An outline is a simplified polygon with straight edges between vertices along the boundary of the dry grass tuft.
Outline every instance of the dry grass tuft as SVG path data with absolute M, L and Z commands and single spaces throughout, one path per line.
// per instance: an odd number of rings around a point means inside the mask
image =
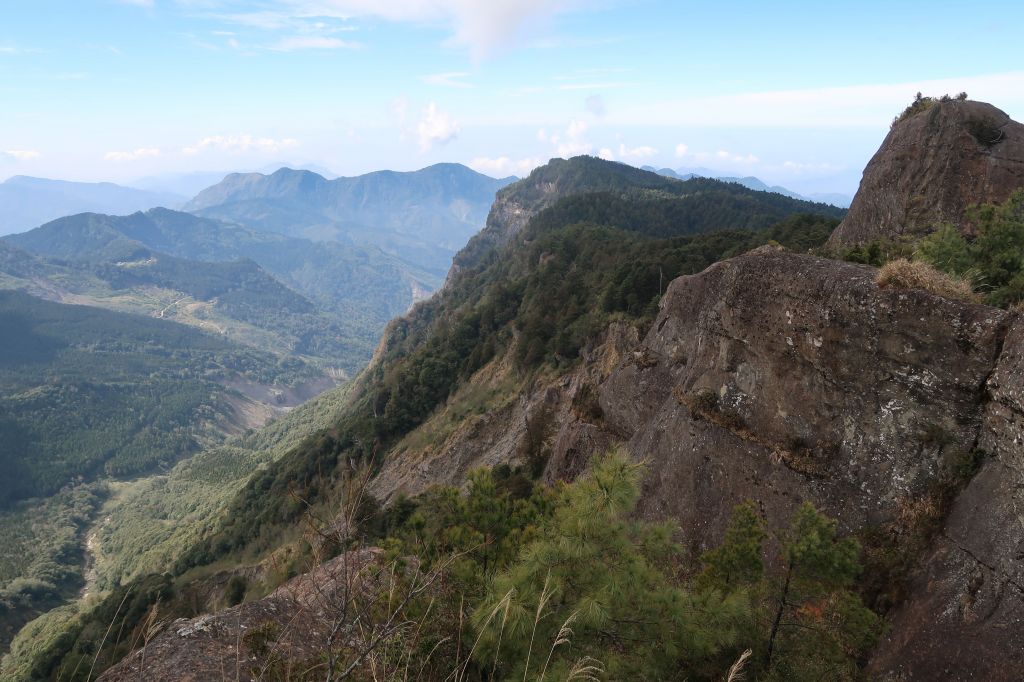
M 876 283 L 882 287 L 909 289 L 919 289 L 948 299 L 970 303 L 981 303 L 981 296 L 974 291 L 966 279 L 947 274 L 922 261 L 912 261 L 901 258 L 887 263 L 881 268 L 876 278 Z

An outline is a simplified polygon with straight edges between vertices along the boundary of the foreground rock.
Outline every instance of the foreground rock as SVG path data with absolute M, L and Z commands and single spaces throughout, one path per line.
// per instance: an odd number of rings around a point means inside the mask
M 752 498 L 773 525 L 781 525 L 797 503 L 809 499 L 853 532 L 899 519 L 932 493 L 942 465 L 978 447 L 992 454 L 956 502 L 929 554 L 915 573 L 907 601 L 895 612 L 891 632 L 871 663 L 871 679 L 1019 680 L 1024 674 L 1024 521 L 1024 323 L 1002 310 L 948 301 L 920 291 L 878 289 L 873 269 L 764 249 L 674 281 L 663 300 L 659 317 L 640 348 L 646 363 L 625 362 L 601 388 L 601 403 L 612 427 L 629 436 L 629 449 L 650 462 L 642 505 L 646 516 L 677 519 L 695 554 L 719 542 L 733 504 Z
M 858 244 L 881 238 L 893 238 L 933 229 L 938 223 L 952 223 L 969 232 L 970 226 L 965 219 L 965 211 L 970 205 L 1005 201 L 1013 191 L 1024 186 L 1024 125 L 1010 119 L 1007 114 L 993 106 L 982 102 L 953 100 L 934 104 L 897 122 L 865 169 L 861 183 L 847 216 L 832 235 L 830 242 L 833 246 Z
M 246 682 L 263 679 L 321 679 L 325 677 L 323 652 L 342 646 L 361 608 L 372 599 L 373 581 L 364 580 L 369 568 L 380 559 L 380 551 L 365 550 L 340 555 L 310 572 L 287 582 L 267 597 L 226 609 L 215 614 L 177 620 L 153 629 L 152 640 L 97 678 L 104 682 L 207 682 L 213 680 L 232 680 Z

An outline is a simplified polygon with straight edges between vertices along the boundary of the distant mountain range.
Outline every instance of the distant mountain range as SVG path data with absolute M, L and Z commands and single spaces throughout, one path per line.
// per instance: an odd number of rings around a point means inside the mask
M 204 189 L 218 183 L 231 173 L 248 172 L 270 174 L 281 168 L 289 168 L 299 170 L 306 170 L 317 173 L 326 178 L 335 178 L 337 174 L 321 166 L 314 164 L 293 164 L 286 162 L 276 162 L 253 169 L 241 169 L 214 171 L 197 171 L 182 173 L 167 173 L 146 177 L 127 183 L 128 186 L 153 192 L 173 194 L 191 198 Z
M 159 206 L 176 207 L 187 201 L 187 196 L 164 192 L 158 192 L 126 187 L 111 183 L 85 183 L 20 176 L 14 176 L 0 184 L 0 235 L 23 231 L 63 216 L 86 212 L 93 212 L 113 214 L 126 214 Z
M 167 209 L 159 208 L 126 216 L 83 214 L 62 218 L 25 233 L 5 237 L 0 248 L 0 288 L 22 289 L 55 301 L 86 303 L 111 309 L 145 313 L 220 332 L 249 345 L 281 354 L 309 357 L 352 372 L 368 360 L 383 324 L 439 285 L 441 279 L 371 247 L 325 243 L 267 233 Z
M 495 179 L 458 164 L 438 164 L 413 172 L 379 171 L 356 177 L 344 177 L 331 180 L 311 171 L 282 168 L 269 175 L 259 173 L 231 174 L 219 183 L 202 191 L 182 208 L 197 215 L 237 223 L 257 230 L 316 240 L 376 247 L 441 277 L 446 273 L 452 257 L 483 225 L 497 191 L 516 178 Z
M 770 186 L 755 176 L 747 176 L 743 177 L 722 175 L 716 171 L 706 168 L 682 168 L 673 170 L 669 168 L 657 168 L 650 166 L 642 166 L 644 170 L 680 180 L 687 180 L 696 177 L 701 177 L 736 183 L 753 190 L 778 193 L 793 198 L 808 201 L 826 203 L 843 208 L 848 208 L 852 201 L 852 196 L 839 193 L 816 193 L 803 195 L 778 185 Z

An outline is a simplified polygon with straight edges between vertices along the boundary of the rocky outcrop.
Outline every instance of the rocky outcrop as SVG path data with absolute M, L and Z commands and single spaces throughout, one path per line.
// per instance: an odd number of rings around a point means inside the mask
M 1003 351 L 987 385 L 991 398 L 986 406 L 978 445 L 987 456 L 980 470 L 956 501 L 942 534 L 912 586 L 910 599 L 893 615 L 891 633 L 879 648 L 872 665 L 872 672 L 890 679 L 907 680 L 955 679 L 1018 680 L 1024 675 L 1024 322 L 1018 319 L 1011 326 Z
M 207 615 L 165 623 L 158 622 L 149 628 L 151 640 L 98 678 L 102 682 L 207 682 L 211 680 L 235 680 L 239 682 L 253 682 L 257 680 L 303 678 L 309 671 L 323 666 L 323 652 L 353 636 L 350 632 L 363 608 L 371 604 L 379 575 L 368 569 L 381 561 L 382 553 L 378 550 L 364 550 L 345 553 L 326 562 L 310 572 L 292 579 L 266 597 Z M 364 603 L 359 596 L 365 591 L 368 596 Z
M 649 463 L 641 506 L 646 517 L 675 519 L 695 555 L 719 542 L 733 505 L 752 498 L 772 525 L 781 525 L 800 501 L 811 500 L 853 532 L 897 518 L 936 483 L 942 463 L 978 447 L 992 454 L 956 502 L 935 545 L 915 576 L 908 601 L 896 612 L 890 635 L 871 664 L 872 679 L 1016 680 L 1024 673 L 1024 477 L 1024 324 L 1013 315 L 997 309 L 948 301 L 921 291 L 878 289 L 871 268 L 764 249 L 718 264 L 697 275 L 674 280 L 663 300 L 659 317 L 638 351 L 648 362 L 625 361 L 601 387 L 601 405 L 610 427 L 627 438 L 629 450 Z
M 972 229 L 964 214 L 970 205 L 1005 201 L 1014 190 L 1024 187 L 1024 125 L 1010 119 L 1007 113 L 981 101 L 935 101 L 895 123 L 879 149 L 865 169 L 861 183 L 847 216 L 831 236 L 832 246 L 859 244 L 880 238 L 894 238 L 933 229 L 938 223 L 951 223 L 966 231 Z
M 644 507 L 650 514 L 680 518 L 687 536 L 702 548 L 718 539 L 717 525 L 742 498 L 756 497 L 769 518 L 782 519 L 801 499 L 810 499 L 852 529 L 890 519 L 902 503 L 922 493 L 938 474 L 948 443 L 974 444 L 981 425 L 986 381 L 1001 347 L 1007 313 L 997 309 L 948 301 L 920 291 L 881 289 L 874 282 L 875 269 L 766 248 L 720 263 L 699 274 L 674 280 L 662 301 L 660 315 L 642 345 L 657 362 L 647 367 L 625 363 L 602 388 L 601 400 L 607 420 L 620 431 L 629 434 L 632 451 L 653 461 Z

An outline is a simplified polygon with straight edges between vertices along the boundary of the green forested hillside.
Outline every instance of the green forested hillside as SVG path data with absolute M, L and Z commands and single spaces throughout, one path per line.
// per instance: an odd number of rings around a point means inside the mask
M 84 214 L 59 219 L 24 234 L 7 236 L 0 261 L 0 276 L 8 275 L 7 288 L 22 288 L 47 296 L 73 299 L 119 310 L 151 313 L 225 333 L 235 339 L 275 353 L 303 355 L 353 373 L 367 361 L 386 321 L 408 309 L 417 296 L 426 294 L 439 283 L 439 278 L 371 247 L 323 243 L 271 234 L 164 209 L 124 216 Z M 28 272 L 29 253 L 18 252 L 9 245 L 32 253 L 40 259 Z
M 241 377 L 260 383 L 293 383 L 317 377 L 318 373 L 297 359 L 284 359 L 247 348 L 176 323 L 84 307 L 50 303 L 19 292 L 0 292 L 0 421 L 0 504 L 9 504 L 23 498 L 50 494 L 75 480 L 88 479 L 104 473 L 123 476 L 169 464 L 196 450 L 206 437 L 244 420 L 234 412 L 228 391 L 216 382 Z

